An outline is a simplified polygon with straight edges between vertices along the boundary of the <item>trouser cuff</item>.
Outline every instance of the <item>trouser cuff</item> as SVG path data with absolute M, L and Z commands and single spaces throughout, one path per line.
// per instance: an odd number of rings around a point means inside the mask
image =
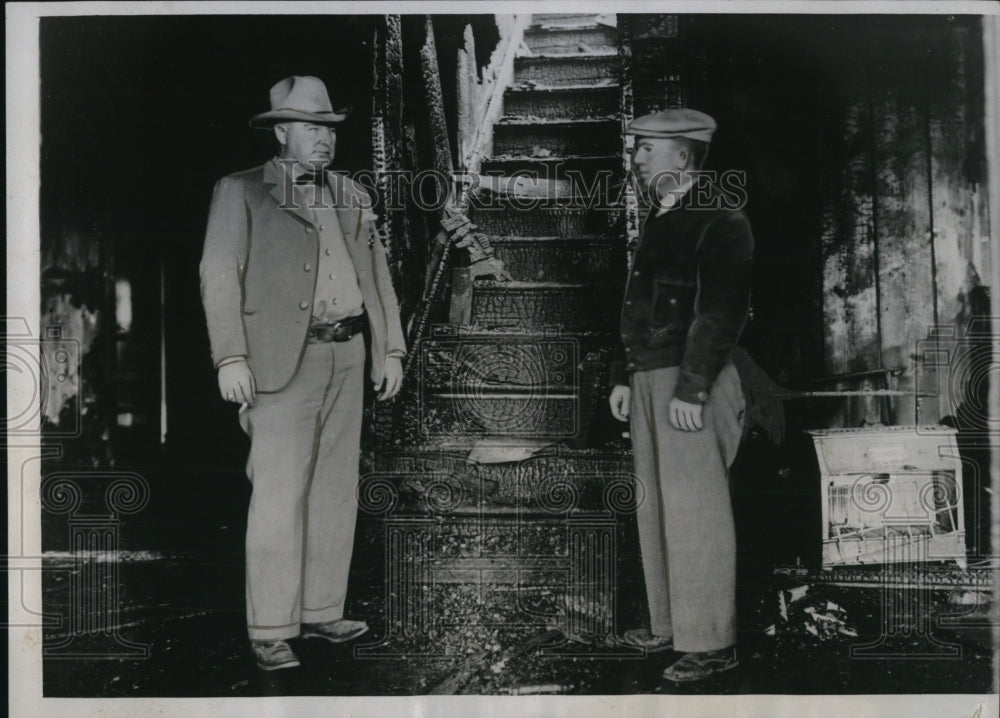
M 302 609 L 301 616 L 302 623 L 322 623 L 337 620 L 343 618 L 343 604 L 336 605 L 320 609 Z
M 677 641 L 675 636 L 674 647 L 675 651 L 683 653 L 700 653 L 716 651 L 731 647 L 736 645 L 736 641 L 735 637 L 723 637 L 713 640 L 704 639 L 699 641 Z
M 250 640 L 283 640 L 297 637 L 300 633 L 300 627 L 299 623 L 295 623 L 281 626 L 248 626 L 248 632 Z

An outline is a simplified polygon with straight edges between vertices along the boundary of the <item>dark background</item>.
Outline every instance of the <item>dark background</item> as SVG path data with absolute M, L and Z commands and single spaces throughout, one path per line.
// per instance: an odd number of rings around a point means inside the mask
M 65 253 L 66 238 L 82 238 L 82 245 L 99 248 L 102 274 L 131 282 L 134 314 L 129 340 L 116 357 L 98 354 L 115 350 L 101 345 L 84 365 L 84 375 L 106 390 L 109 416 L 125 408 L 152 421 L 126 430 L 112 426 L 115 462 L 142 473 L 153 485 L 154 505 L 167 501 L 166 512 L 194 520 L 204 509 L 206 521 L 245 520 L 243 495 L 249 488 L 242 472 L 247 443 L 236 421 L 236 408 L 219 400 L 199 291 L 198 267 L 212 186 L 218 177 L 261 164 L 274 155 L 274 134 L 249 128 L 249 118 L 269 109 L 268 88 L 288 75 L 315 75 L 325 80 L 335 107 L 351 104 L 354 113 L 339 128 L 334 168 L 353 171 L 370 167 L 372 17 L 280 16 L 160 17 L 42 18 L 40 35 L 42 94 L 41 212 L 43 275 L 73 261 Z M 168 430 L 161 446 L 158 431 L 161 305 L 165 344 Z

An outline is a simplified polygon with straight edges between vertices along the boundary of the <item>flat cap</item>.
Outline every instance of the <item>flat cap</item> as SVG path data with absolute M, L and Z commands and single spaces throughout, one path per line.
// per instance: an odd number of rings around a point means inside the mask
M 631 135 L 654 138 L 661 138 L 684 137 L 705 142 L 710 142 L 717 125 L 714 119 L 705 113 L 687 108 L 678 108 L 659 111 L 639 117 L 630 122 L 625 132 Z

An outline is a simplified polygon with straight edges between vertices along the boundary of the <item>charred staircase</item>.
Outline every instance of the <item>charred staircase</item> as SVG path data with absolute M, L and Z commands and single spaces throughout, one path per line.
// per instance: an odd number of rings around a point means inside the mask
M 592 14 L 534 15 L 514 64 L 514 81 L 504 92 L 504 117 L 493 128 L 493 153 L 482 162 L 479 185 L 470 198 L 468 213 L 511 275 L 511 279 L 478 279 L 470 285 L 471 303 L 461 322 L 434 326 L 416 348 L 416 370 L 401 396 L 406 430 L 396 433 L 396 443 L 374 457 L 374 470 L 361 482 L 361 510 L 384 517 L 389 625 L 386 641 L 366 649 L 376 653 L 399 651 L 425 635 L 459 627 L 471 633 L 504 630 L 535 632 L 546 627 L 610 647 L 615 614 L 617 544 L 623 515 L 633 512 L 635 493 L 628 448 L 607 410 L 607 368 L 616 340 L 625 266 L 625 229 L 619 198 L 624 181 L 620 70 L 617 29 Z

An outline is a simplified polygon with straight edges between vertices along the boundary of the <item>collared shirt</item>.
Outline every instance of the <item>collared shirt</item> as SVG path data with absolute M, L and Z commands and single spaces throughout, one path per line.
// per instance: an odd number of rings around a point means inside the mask
M 650 207 L 650 213 L 653 216 L 659 216 L 665 213 L 680 207 L 683 199 L 685 199 L 694 184 L 694 180 L 687 174 L 683 183 L 675 189 L 667 193 L 667 197 L 662 197 L 658 199 L 659 204 L 658 207 Z
M 309 184 L 292 185 L 296 202 L 310 211 L 319 234 L 319 265 L 306 271 L 318 271 L 314 295 L 312 324 L 329 324 L 363 313 L 363 300 L 354 266 L 346 245 L 332 193 L 328 184 L 323 184 L 321 197 L 317 195 L 317 186 Z

